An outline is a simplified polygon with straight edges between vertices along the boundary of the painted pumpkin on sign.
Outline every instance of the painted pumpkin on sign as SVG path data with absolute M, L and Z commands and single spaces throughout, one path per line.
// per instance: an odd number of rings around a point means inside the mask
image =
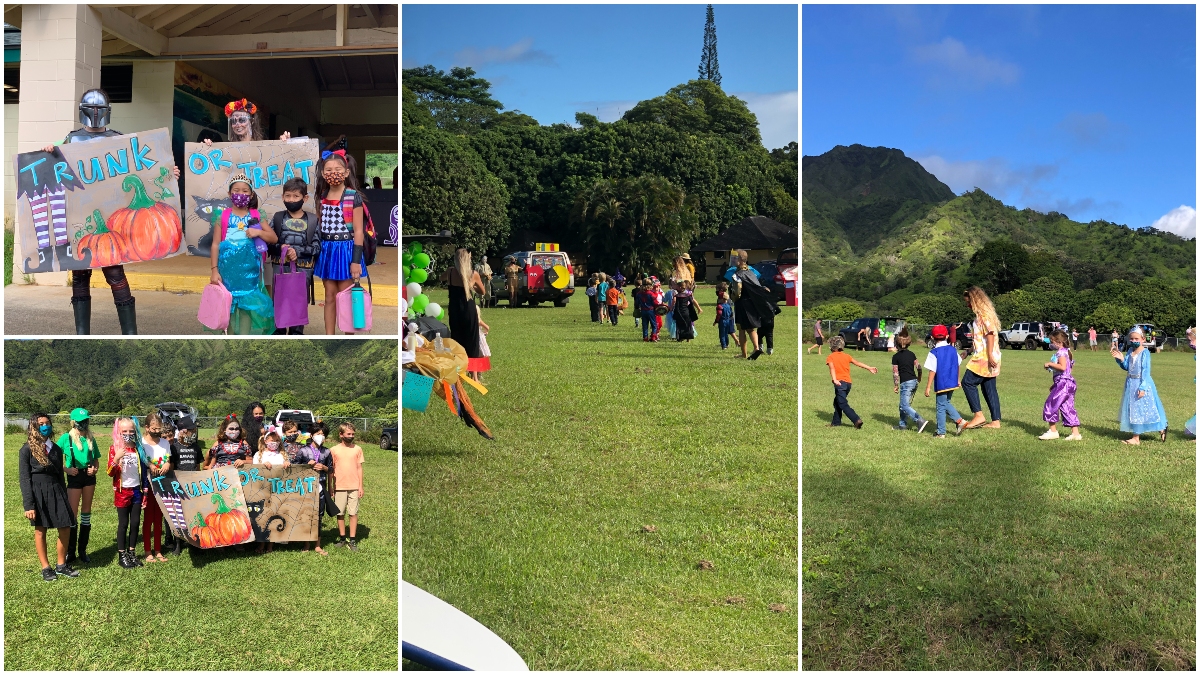
M 92 265 L 101 267 L 121 264 L 129 260 L 131 255 L 129 248 L 128 240 L 123 236 L 108 229 L 101 213 L 98 209 L 87 219 L 93 222 L 94 230 L 79 239 L 75 251 L 75 257 L 79 260 L 83 260 L 87 251 L 91 251 Z
M 193 522 L 195 523 L 190 530 L 190 534 L 199 547 L 206 549 L 221 545 L 217 540 L 217 533 L 215 529 L 207 526 L 199 514 L 196 514 Z
M 252 532 L 251 526 L 248 516 L 243 512 L 231 509 L 227 506 L 223 497 L 219 494 L 213 494 L 212 499 L 213 503 L 218 505 L 216 512 L 210 514 L 205 518 L 208 528 L 216 531 L 218 540 L 224 545 L 232 545 L 244 543 Z
M 136 174 L 130 174 L 122 181 L 122 189 L 127 192 L 133 190 L 134 196 L 128 207 L 116 210 L 107 221 L 108 229 L 125 237 L 129 243 L 130 252 L 134 260 L 150 260 L 162 258 L 178 249 L 182 240 L 182 225 L 178 215 L 168 204 L 156 202 L 147 195 L 143 182 Z

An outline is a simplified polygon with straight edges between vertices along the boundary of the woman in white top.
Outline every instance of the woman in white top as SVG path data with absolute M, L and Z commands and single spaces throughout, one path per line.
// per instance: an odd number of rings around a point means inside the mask
M 258 450 L 253 457 L 253 464 L 265 465 L 269 470 L 276 467 L 287 468 L 291 464 L 283 453 L 282 437 L 273 427 L 259 437 Z M 264 552 L 264 542 L 258 542 L 257 554 Z M 265 542 L 265 547 L 267 552 L 273 551 L 273 543 Z

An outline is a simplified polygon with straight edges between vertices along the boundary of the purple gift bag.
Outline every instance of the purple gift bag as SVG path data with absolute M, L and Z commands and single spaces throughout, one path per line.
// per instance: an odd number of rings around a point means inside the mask
M 285 246 L 281 249 L 279 272 L 275 275 L 273 297 L 274 301 L 275 323 L 277 328 L 288 328 L 296 326 L 303 326 L 309 324 L 308 309 L 307 276 L 303 271 L 297 271 L 295 261 L 284 263 L 289 247 Z M 288 269 L 285 265 L 290 266 L 290 271 L 284 271 Z

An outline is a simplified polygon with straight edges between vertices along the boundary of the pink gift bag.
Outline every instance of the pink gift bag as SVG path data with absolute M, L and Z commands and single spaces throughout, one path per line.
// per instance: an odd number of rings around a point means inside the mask
M 353 285 L 336 294 L 336 303 L 337 325 L 338 329 L 345 333 L 367 332 L 371 330 L 372 324 L 372 306 L 370 293 L 366 289 L 362 289 L 365 318 L 365 327 L 356 329 L 354 326 L 352 310 L 352 294 L 356 286 Z
M 275 324 L 277 328 L 287 328 L 307 325 L 309 321 L 308 310 L 307 275 L 301 271 L 297 271 L 295 261 L 286 264 L 282 262 L 286 257 L 289 246 L 283 246 L 281 252 L 280 273 L 275 275 L 273 294 Z M 281 271 L 287 270 L 290 265 L 290 271 Z
M 198 315 L 199 322 L 206 327 L 213 330 L 226 330 L 229 325 L 232 301 L 232 294 L 221 284 L 210 284 L 206 284 L 202 293 Z

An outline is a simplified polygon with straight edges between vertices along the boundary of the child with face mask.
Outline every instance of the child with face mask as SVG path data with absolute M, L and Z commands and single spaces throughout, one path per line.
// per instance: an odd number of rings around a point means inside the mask
M 117 547 L 119 566 L 127 569 L 144 566 L 137 557 L 135 549 L 143 499 L 143 466 L 138 453 L 138 436 L 133 419 L 121 416 L 114 423 L 106 473 L 113 478 L 114 505 L 118 515 Z
M 245 174 L 238 173 L 231 176 L 227 184 L 232 207 L 220 211 L 219 222 L 213 226 L 213 243 L 210 254 L 211 269 L 210 284 L 223 284 L 232 297 L 229 331 L 238 335 L 267 335 L 275 331 L 273 302 L 266 292 L 262 277 L 267 246 L 278 242 L 274 229 L 263 228 L 258 208 L 258 198 Z
M 285 210 L 276 212 L 272 218 L 270 227 L 279 242 L 267 246 L 269 261 L 265 276 L 270 295 L 274 277 L 283 268 L 290 268 L 287 261 L 295 261 L 297 269 L 303 271 L 311 283 L 313 271 L 320 248 L 319 231 L 319 220 L 316 214 L 303 210 L 308 194 L 308 186 L 302 178 L 291 178 L 282 185 L 282 197 Z M 276 329 L 275 334 L 304 334 L 304 326 Z M 282 252 L 285 245 L 287 249 L 286 257 Z
M 339 425 L 339 443 L 330 449 L 333 464 L 334 480 L 334 500 L 339 513 L 337 517 L 339 536 L 334 546 L 344 546 L 353 551 L 358 551 L 355 539 L 358 520 L 357 516 L 360 499 L 363 495 L 363 478 L 362 465 L 365 461 L 362 448 L 354 443 L 356 430 L 353 424 L 345 423 Z M 346 538 L 346 517 L 349 517 L 349 539 Z
M 326 334 L 334 335 L 336 326 L 336 295 L 367 275 L 363 251 L 364 241 L 364 202 L 355 177 L 355 161 L 343 149 L 334 152 L 324 151 L 316 168 L 315 197 L 319 202 L 320 253 L 313 274 L 323 280 L 325 296 L 324 320 Z
M 1165 442 L 1168 428 L 1167 417 L 1151 374 L 1151 354 L 1145 347 L 1146 337 L 1140 328 L 1134 328 L 1129 334 L 1127 341 L 1129 352 L 1122 355 L 1114 344 L 1109 353 L 1127 374 L 1126 382 L 1119 412 L 1120 430 L 1134 435 L 1121 443 L 1133 445 L 1140 445 L 1140 436 L 1145 433 L 1159 432 L 1160 441 Z
M 143 544 L 146 562 L 166 562 L 167 558 L 161 554 L 161 540 L 163 529 L 163 514 L 150 488 L 150 480 L 166 473 L 172 469 L 170 461 L 171 454 L 170 439 L 173 434 L 173 429 L 168 421 L 157 410 L 146 416 L 141 448 L 146 464 L 145 476 L 142 487 L 144 506 Z
M 318 509 L 317 537 L 314 550 L 321 555 L 328 555 L 320 546 L 320 521 L 325 512 L 336 517 L 339 513 L 329 490 L 328 477 L 332 462 L 330 450 L 323 446 L 328 432 L 327 426 L 322 422 L 316 422 L 311 428 L 311 437 L 308 444 L 300 448 L 293 463 L 304 463 L 317 472 L 320 495 Z M 288 424 L 295 426 L 294 422 L 284 422 L 285 439 L 290 433 Z M 309 551 L 309 543 L 305 541 L 302 552 Z
M 20 485 L 24 514 L 35 530 L 35 546 L 42 568 L 43 581 L 55 581 L 59 575 L 78 578 L 79 572 L 75 571 L 66 560 L 68 537 L 76 522 L 69 504 L 63 477 L 63 451 L 51 440 L 52 430 L 51 418 L 42 412 L 30 417 L 26 442 L 19 450 Z M 52 568 L 48 559 L 46 533 L 50 528 L 57 529 L 57 566 Z
M 201 470 L 204 458 L 204 443 L 198 439 L 197 430 L 194 420 L 189 417 L 183 417 L 175 423 L 175 437 L 171 445 L 171 454 L 170 463 L 173 470 L 178 471 L 196 471 Z M 180 555 L 184 544 L 183 540 L 171 537 L 174 555 Z M 169 536 L 169 528 L 163 531 Z
M 251 455 L 249 444 L 245 440 L 244 432 L 236 414 L 230 414 L 223 421 L 218 430 L 218 435 L 208 453 L 203 469 L 207 470 L 215 467 L 230 466 L 234 468 L 239 468 L 250 461 Z
M 253 463 L 264 465 L 268 470 L 274 468 L 286 468 L 291 465 L 284 451 L 282 439 L 274 427 L 268 427 L 263 434 L 259 437 L 258 450 L 253 457 Z M 266 552 L 273 552 L 273 542 L 259 542 L 256 552 L 263 553 L 265 548 Z

